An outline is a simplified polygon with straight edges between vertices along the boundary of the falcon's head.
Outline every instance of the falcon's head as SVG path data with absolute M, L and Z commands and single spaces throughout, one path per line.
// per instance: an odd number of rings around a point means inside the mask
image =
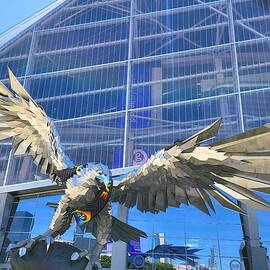
M 107 190 L 108 192 L 113 183 L 112 177 L 110 169 L 105 165 L 100 163 L 98 164 L 91 164 L 90 168 L 95 171 L 97 172 L 96 179 L 97 180 L 102 183 L 104 183 Z

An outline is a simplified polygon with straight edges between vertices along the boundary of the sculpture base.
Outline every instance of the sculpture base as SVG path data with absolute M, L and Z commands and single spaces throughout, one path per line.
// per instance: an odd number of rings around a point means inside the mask
M 88 262 L 87 258 L 83 258 L 77 261 L 71 261 L 70 259 L 73 252 L 80 252 L 80 250 L 73 246 L 66 243 L 58 242 L 54 242 L 50 247 L 48 253 L 46 249 L 46 245 L 45 241 L 41 241 L 37 243 L 33 249 L 23 257 L 19 257 L 18 251 L 14 251 L 11 255 L 11 259 L 10 263 L 11 263 L 12 270 L 58 270 L 84 270 Z

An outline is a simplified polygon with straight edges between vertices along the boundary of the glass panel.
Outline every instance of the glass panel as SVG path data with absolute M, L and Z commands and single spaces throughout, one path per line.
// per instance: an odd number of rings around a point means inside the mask
M 233 79 L 231 61 L 231 55 L 230 51 L 225 49 L 217 51 L 213 50 L 196 52 L 153 60 L 149 61 L 141 61 L 133 64 L 132 72 L 133 78 L 133 86 L 131 94 L 130 108 L 146 107 L 175 102 L 191 100 L 233 93 L 235 90 Z
M 60 50 L 55 53 L 51 54 L 44 53 L 39 55 L 35 57 L 34 62 L 34 69 L 33 74 L 43 73 L 71 69 L 80 68 L 102 64 L 123 61 L 127 59 L 127 55 L 128 47 L 126 41 L 125 43 L 113 44 L 112 45 L 108 43 L 104 45 L 95 47 L 95 46 L 86 47 L 82 50 L 76 50 L 62 51 Z
M 26 70 L 28 54 L 29 52 L 32 38 L 31 33 L 25 33 L 24 36 L 19 39 L 15 41 L 10 45 L 4 49 L 3 48 L 0 52 L 0 80 L 5 79 L 8 77 L 7 68 L 9 67 L 13 71 L 15 75 L 19 77 L 24 75 Z
M 266 90 L 264 91 L 259 91 L 247 93 L 242 94 L 242 100 L 243 114 L 245 126 L 245 129 L 250 129 L 258 127 L 264 124 L 266 124 L 270 122 L 270 109 L 269 105 L 270 95 L 270 90 Z
M 5 140 L 0 142 L 0 186 L 2 186 L 3 185 L 5 181 L 6 171 L 8 165 L 8 161 L 10 154 L 11 149 L 11 145 L 9 140 Z
M 270 4 L 266 1 L 258 1 L 248 0 L 246 1 L 233 1 L 234 16 L 235 24 L 235 31 L 236 41 L 240 41 L 245 40 L 260 38 L 267 36 L 269 36 L 270 26 L 270 10 L 266 6 Z
M 235 264 L 241 261 L 239 251 L 242 241 L 242 234 L 239 216 L 236 212 L 223 209 L 224 213 L 219 211 L 221 207 L 215 205 L 217 210 L 218 216 L 214 215 L 209 217 L 193 207 L 182 206 L 178 209 L 170 208 L 164 213 L 159 213 L 157 216 L 149 213 L 142 213 L 135 209 L 129 210 L 129 224 L 138 228 L 146 232 L 149 238 L 142 239 L 138 242 L 130 242 L 128 246 L 128 264 L 131 269 L 131 264 L 138 266 L 143 265 L 149 269 L 155 264 L 162 266 L 161 264 L 168 263 L 173 265 L 174 269 L 226 269 L 230 269 L 230 264 Z M 222 228 L 227 226 L 231 219 L 237 221 L 238 225 L 231 225 L 230 229 L 235 230 L 231 236 L 225 233 L 222 234 Z M 224 238 L 228 237 L 228 240 L 224 240 Z M 224 268 L 221 268 L 221 262 Z
M 201 6 L 206 6 L 201 3 L 201 5 L 199 5 L 201 1 L 191 0 L 184 0 L 186 1 L 178 0 L 164 0 L 160 1 L 152 0 L 138 0 L 136 1 L 137 3 L 138 13 L 141 12 L 145 13 L 147 12 L 151 12 L 163 10 L 172 9 L 182 7 L 189 7 L 190 5 L 190 9 L 200 9 Z M 209 3 L 214 2 L 210 5 L 217 8 L 222 4 L 218 3 L 215 3 L 216 0 L 205 0 L 202 2 L 207 3 Z
M 30 237 L 29 233 L 22 233 L 24 232 L 20 233 L 10 232 L 5 234 L 5 240 L 3 246 L 5 248 L 7 248 L 10 243 L 16 243 L 20 241 L 24 240 Z
M 70 96 L 63 96 L 49 99 L 41 100 L 40 103 L 46 111 L 52 118 L 57 119 L 67 119 L 80 117 L 102 113 L 114 112 L 123 109 L 120 107 L 124 106 L 125 89 L 120 89 L 108 89 L 105 91 L 93 91 L 93 93 L 89 93 L 81 94 L 76 95 L 75 93 Z
M 89 48 L 79 51 L 73 50 L 69 52 L 65 52 L 58 51 L 58 53 L 51 55 L 48 59 L 47 55 L 35 57 L 34 64 L 34 69 L 33 74 L 43 73 L 55 71 L 71 69 L 91 66 L 108 63 L 115 62 L 123 61 L 127 59 L 127 44 L 123 43 L 123 44 L 110 45 L 97 48 Z
M 13 218 L 9 220 L 9 231 L 16 232 L 20 232 L 27 233 L 32 230 L 34 219 L 34 215 L 27 211 L 23 212 L 25 213 L 19 213 L 25 215 L 25 217 L 13 217 Z
M 219 236 L 222 240 L 222 234 L 223 234 L 222 230 L 224 226 L 227 226 L 231 228 L 235 228 L 237 232 L 240 232 L 240 227 L 241 223 L 239 215 L 235 215 L 235 212 L 229 210 L 220 205 L 219 203 L 214 201 L 214 204 L 216 211 L 215 217 L 217 221 L 218 225 L 217 229 L 219 234 Z M 224 232 L 225 238 L 228 233 L 230 232 L 225 232 L 226 230 L 225 228 Z M 238 240 L 242 239 L 242 235 L 240 236 L 241 235 L 238 236 L 241 237 L 236 239 Z
M 18 56 L 27 56 L 29 51 L 32 39 L 32 34 L 33 33 L 30 32 L 26 33 L 4 49 L 1 49 L 0 55 L 0 59 L 5 58 L 10 58 Z
M 88 46 L 102 44 L 107 42 L 111 42 L 121 40 L 125 40 L 128 38 L 129 24 L 127 20 L 123 22 L 115 23 L 111 22 L 110 24 L 104 25 L 90 25 L 87 27 L 82 27 L 75 30 L 69 29 L 70 28 L 55 31 L 43 32 L 38 33 L 38 41 L 36 47 L 36 53 L 41 54 L 46 52 L 46 55 L 52 54 L 57 52 L 57 50 L 65 50 L 70 49 L 79 51 L 82 50 Z
M 240 85 L 241 91 L 246 91 L 254 89 L 258 89 L 267 88 L 270 86 L 270 52 L 269 41 L 265 41 L 254 41 L 253 42 L 237 46 L 238 60 L 239 71 Z
M 86 4 L 91 4 L 96 2 L 96 0 L 74 0 L 76 1 L 72 1 L 70 4 L 70 6 L 78 6 Z
M 30 217 L 30 218 L 35 215 L 37 208 L 37 200 L 34 196 L 34 198 L 29 198 L 21 200 L 18 200 L 18 199 L 13 203 L 13 207 L 10 216 L 11 214 L 11 217 L 21 218 L 25 218 Z
M 8 67 L 12 70 L 17 77 L 20 77 L 25 75 L 25 72 L 27 64 L 27 58 L 24 58 L 18 57 L 18 59 L 6 59 L 5 61 L 1 61 L 0 59 L 0 78 L 1 80 L 6 78 L 8 77 L 8 73 L 7 71 Z
M 215 98 L 197 102 L 181 103 L 177 105 L 160 107 L 153 109 L 143 110 L 130 112 L 129 119 L 129 129 L 131 136 L 132 143 L 131 147 L 136 151 L 142 151 L 143 155 L 142 156 L 146 158 L 151 154 L 165 146 L 169 145 L 177 139 L 183 140 L 195 133 L 197 131 L 204 128 L 219 117 L 223 117 L 223 124 L 220 130 L 217 140 L 222 138 L 231 136 L 240 132 L 239 111 L 237 101 L 238 103 L 238 96 L 228 96 L 230 97 Z
M 226 16 L 220 16 L 220 14 L 208 7 L 201 9 L 181 9 L 171 13 L 167 12 L 163 14 L 151 14 L 147 16 L 140 16 L 133 21 L 136 28 L 134 42 L 134 51 L 133 56 L 136 58 L 153 55 L 182 51 L 223 44 L 229 42 L 228 27 Z M 223 4 L 219 12 L 226 13 L 226 5 Z
M 64 98 L 88 95 L 90 95 L 93 103 L 95 101 L 95 97 L 99 97 L 101 93 L 111 92 L 116 89 L 125 87 L 126 83 L 126 77 L 127 67 L 124 65 L 115 65 L 107 68 L 91 69 L 87 71 L 80 70 L 79 72 L 70 71 L 63 74 L 52 74 L 49 76 L 40 76 L 30 77 L 27 81 L 28 85 L 28 90 L 32 96 L 40 102 L 42 102 Z M 121 110 L 124 108 L 118 108 Z
M 50 17 L 44 22 L 41 24 L 41 28 L 53 28 L 64 27 L 74 25 L 80 25 L 88 23 L 98 22 L 126 17 L 130 15 L 130 1 L 124 0 L 120 0 L 122 1 L 116 0 L 118 1 L 106 1 L 105 3 L 98 1 L 93 2 L 79 3 L 73 6 L 67 5 L 59 12 Z
M 27 83 L 27 88 L 31 94 L 42 106 L 50 117 L 54 119 L 67 119 L 101 113 L 108 113 L 117 111 L 121 111 L 125 109 L 125 104 L 126 66 L 124 65 L 115 66 L 101 69 L 85 71 L 81 71 L 77 73 L 72 72 L 68 72 L 62 75 L 47 76 L 33 77 L 28 78 Z

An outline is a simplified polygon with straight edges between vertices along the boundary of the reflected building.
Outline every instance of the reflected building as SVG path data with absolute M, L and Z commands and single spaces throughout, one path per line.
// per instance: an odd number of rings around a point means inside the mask
M 214 245 L 211 249 L 210 247 L 210 256 L 208 264 L 209 270 L 216 270 L 217 268 L 216 253 L 216 249 Z
M 58 0 L 0 35 L 0 79 L 8 86 L 7 69 L 8 65 L 28 91 L 55 121 L 65 151 L 77 165 L 92 161 L 108 164 L 116 178 L 128 171 L 122 168 L 141 164 L 156 151 L 177 139 L 181 140 L 210 124 L 218 117 L 224 118 L 218 140 L 270 122 L 270 11 L 262 5 L 257 5 L 257 0 L 146 0 Z M 177 246 L 191 246 L 199 249 L 199 265 L 207 265 L 211 257 L 211 247 L 216 246 L 216 270 L 229 269 L 232 258 L 240 261 L 239 248 L 244 239 L 250 245 L 248 234 L 255 241 L 249 247 L 249 257 L 258 263 L 266 260 L 265 251 L 260 248 L 260 242 L 270 250 L 269 215 L 261 212 L 256 215 L 249 209 L 247 218 L 240 221 L 239 215 L 222 208 L 214 202 L 218 214 L 208 217 L 191 207 L 182 206 L 178 209 L 171 209 L 156 216 L 131 209 L 128 214 L 114 205 L 113 211 L 131 224 L 145 231 L 149 237 L 140 241 L 141 252 L 152 249 L 155 237 L 154 232 L 164 232 L 168 243 Z M 58 201 L 60 194 L 39 172 L 29 157 L 14 156 L 11 150 L 11 140 L 0 141 L 0 202 L 3 210 L 0 214 L 0 245 L 3 255 L 7 246 L 5 239 L 25 238 L 45 232 L 54 210 L 46 208 L 47 201 Z M 119 244 L 109 250 L 114 268 L 120 270 L 125 269 L 126 246 Z M 25 220 L 18 228 L 10 225 L 18 220 L 18 211 L 33 213 L 33 217 L 23 216 Z M 72 228 L 63 236 L 63 240 L 72 241 L 75 235 Z M 34 219 L 32 228 L 28 228 L 30 219 Z M 173 264 L 181 264 L 176 260 Z M 258 266 L 256 270 L 264 267 Z
M 27 211 L 16 211 L 15 216 L 14 215 L 15 219 L 17 216 L 16 222 L 14 222 L 11 224 L 12 230 L 17 231 L 21 231 L 30 233 L 31 232 L 34 225 L 35 219 L 33 214 Z M 22 217 L 24 218 L 19 218 Z
M 159 246 L 157 245 L 162 245 L 167 244 L 166 238 L 166 234 L 162 232 L 158 233 L 155 233 L 154 236 L 154 247 Z M 155 260 L 160 262 L 163 263 L 168 263 L 168 259 L 166 258 L 160 258 L 159 260 Z

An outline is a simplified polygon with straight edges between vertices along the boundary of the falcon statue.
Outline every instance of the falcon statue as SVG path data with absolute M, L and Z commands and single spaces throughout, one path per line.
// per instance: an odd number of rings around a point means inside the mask
M 270 203 L 258 195 L 255 190 L 270 194 L 270 128 L 269 124 L 208 146 L 199 146 L 203 142 L 217 135 L 222 119 L 216 120 L 213 124 L 183 141 L 176 141 L 171 145 L 155 154 L 142 166 L 124 177 L 123 181 L 117 186 L 113 186 L 113 181 L 110 170 L 106 165 L 89 163 L 85 165 L 74 165 L 62 150 L 53 122 L 46 114 L 42 107 L 37 104 L 15 77 L 9 69 L 10 89 L 0 83 L 0 139 L 13 138 L 12 146 L 15 155 L 30 155 L 41 171 L 60 186 L 65 188 L 65 193 L 60 200 L 47 232 L 33 239 L 23 241 L 11 246 L 10 249 L 19 249 L 19 255 L 23 256 L 34 247 L 39 240 L 46 240 L 48 249 L 55 237 L 64 233 L 70 226 L 72 220 L 76 220 L 79 225 L 86 224 L 91 232 L 96 236 L 96 246 L 91 250 L 73 253 L 70 260 L 77 260 L 88 256 L 89 262 L 86 269 L 90 270 L 98 259 L 104 245 L 110 240 L 116 241 L 121 240 L 127 242 L 131 240 L 136 240 L 140 237 L 146 237 L 145 233 L 122 222 L 111 216 L 111 202 L 117 202 L 129 208 L 136 206 L 140 211 L 156 213 L 164 211 L 169 207 L 178 207 L 182 204 L 192 205 L 209 215 L 211 209 L 215 212 L 211 197 L 224 207 L 243 213 L 243 211 L 233 198 L 253 207 L 266 210 L 270 210 Z

